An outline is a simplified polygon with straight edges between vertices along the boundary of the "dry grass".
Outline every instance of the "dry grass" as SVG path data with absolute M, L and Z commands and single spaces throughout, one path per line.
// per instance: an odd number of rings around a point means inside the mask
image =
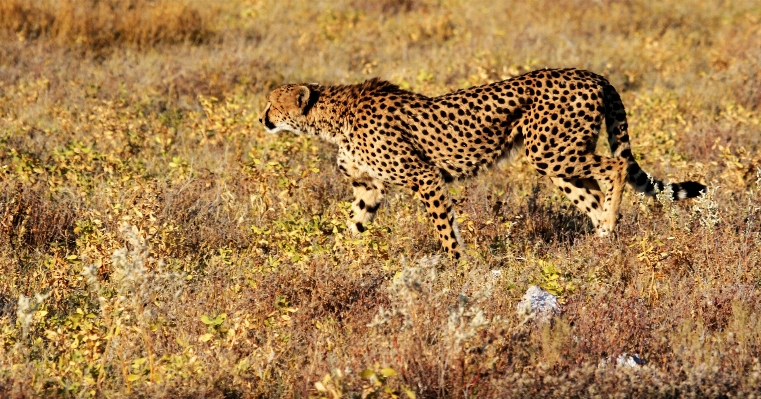
M 178 2 L 163 1 L 23 2 L 0 0 L 0 239 L 0 397 L 362 397 L 462 397 L 633 396 L 686 397 L 751 396 L 761 385 L 761 194 L 761 9 L 755 1 L 612 2 L 575 0 L 518 2 L 397 0 Z M 430 261 L 438 244 L 419 202 L 403 189 L 393 189 L 370 230 L 357 239 L 343 232 L 351 193 L 336 170 L 334 149 L 324 143 L 293 135 L 266 136 L 257 120 L 267 90 L 285 82 L 351 83 L 376 75 L 429 95 L 496 80 L 544 66 L 586 68 L 608 76 L 621 93 L 628 110 L 634 152 L 646 170 L 667 180 L 700 179 L 716 190 L 703 200 L 681 203 L 642 199 L 626 191 L 617 238 L 600 240 L 591 235 L 590 222 L 521 159 L 451 187 L 469 248 L 466 262 Z M 533 283 L 555 291 L 564 303 L 563 313 L 550 324 L 524 323 L 515 310 L 521 295 Z M 601 365 L 602 360 L 634 352 L 649 362 L 638 369 Z
M 207 10 L 201 11 L 184 1 L 128 0 L 1 0 L 0 5 L 0 29 L 5 35 L 5 40 L 15 39 L 22 41 L 41 39 L 49 40 L 61 45 L 79 47 L 89 50 L 100 50 L 117 45 L 130 44 L 142 48 L 146 48 L 162 43 L 200 42 L 209 39 L 213 34 L 210 24 L 213 14 Z

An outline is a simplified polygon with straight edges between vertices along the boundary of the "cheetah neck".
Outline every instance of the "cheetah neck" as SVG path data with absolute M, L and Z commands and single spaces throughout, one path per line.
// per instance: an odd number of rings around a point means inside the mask
M 353 86 L 324 86 L 319 88 L 320 92 L 317 100 L 308 113 L 308 122 L 307 133 L 318 136 L 323 139 L 334 144 L 339 144 L 344 141 L 351 128 L 350 117 L 356 99 Z

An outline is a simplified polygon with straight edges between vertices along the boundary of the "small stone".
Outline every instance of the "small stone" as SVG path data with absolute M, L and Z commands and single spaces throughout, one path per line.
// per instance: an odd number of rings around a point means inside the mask
M 546 322 L 560 313 L 560 305 L 557 300 L 557 297 L 542 289 L 536 286 L 530 286 L 517 306 L 518 315 L 523 317 L 527 320 L 534 318 L 539 322 Z
M 616 367 L 629 368 L 638 368 L 647 363 L 646 359 L 643 359 L 636 354 L 631 355 L 624 353 L 616 358 Z M 598 368 L 605 368 L 612 363 L 612 357 L 607 357 L 600 362 Z
M 645 364 L 647 362 L 636 354 L 631 355 L 624 353 L 617 358 L 616 362 L 617 366 L 632 367 L 638 367 Z

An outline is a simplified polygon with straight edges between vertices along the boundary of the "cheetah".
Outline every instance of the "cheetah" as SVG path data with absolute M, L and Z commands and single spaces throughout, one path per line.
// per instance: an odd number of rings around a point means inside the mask
M 458 230 L 454 211 L 445 184 L 455 179 L 467 178 L 522 149 L 538 173 L 546 176 L 583 212 L 590 218 L 599 236 L 605 236 L 614 231 L 625 181 L 639 192 L 653 197 L 659 191 L 670 190 L 674 200 L 696 197 L 705 189 L 705 185 L 692 181 L 668 184 L 652 178 L 639 167 L 631 151 L 626 114 L 619 94 L 605 78 L 589 71 L 574 69 L 542 69 L 494 83 L 462 90 L 436 97 L 429 97 L 402 89 L 396 85 L 376 78 L 354 85 L 323 86 L 315 84 L 288 84 L 275 89 L 269 94 L 260 121 L 269 133 L 285 131 L 319 137 L 338 146 L 337 167 L 350 181 L 353 188 L 352 219 L 348 223 L 351 231 L 361 233 L 374 218 L 389 185 L 403 185 L 418 194 L 437 229 L 441 245 L 450 256 L 459 260 L 463 243 Z M 604 119 L 612 156 L 599 155 L 594 152 Z

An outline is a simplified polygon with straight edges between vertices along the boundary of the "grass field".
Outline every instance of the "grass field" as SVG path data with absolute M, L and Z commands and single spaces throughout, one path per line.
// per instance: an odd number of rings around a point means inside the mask
M 761 391 L 761 8 L 758 1 L 541 0 L 523 1 L 449 0 L 231 0 L 0 0 L 0 397 L 418 397 L 752 397 Z M 667 181 L 698 180 L 711 187 L 706 197 L 684 202 L 642 198 L 627 188 L 616 238 L 596 239 L 590 222 L 523 158 L 450 186 L 468 250 L 463 262 L 431 257 L 440 253 L 436 234 L 419 200 L 404 188 L 392 188 L 374 224 L 358 238 L 345 231 L 352 193 L 337 169 L 335 147 L 293 134 L 267 135 L 257 120 L 267 92 L 283 83 L 346 84 L 378 76 L 428 96 L 503 79 L 542 67 L 580 67 L 604 75 L 618 88 L 627 108 L 634 153 L 643 169 Z M 517 303 L 531 284 L 558 295 L 564 310 L 550 323 L 527 322 L 515 312 Z M 614 366 L 617 356 L 635 353 L 648 362 L 640 367 Z

